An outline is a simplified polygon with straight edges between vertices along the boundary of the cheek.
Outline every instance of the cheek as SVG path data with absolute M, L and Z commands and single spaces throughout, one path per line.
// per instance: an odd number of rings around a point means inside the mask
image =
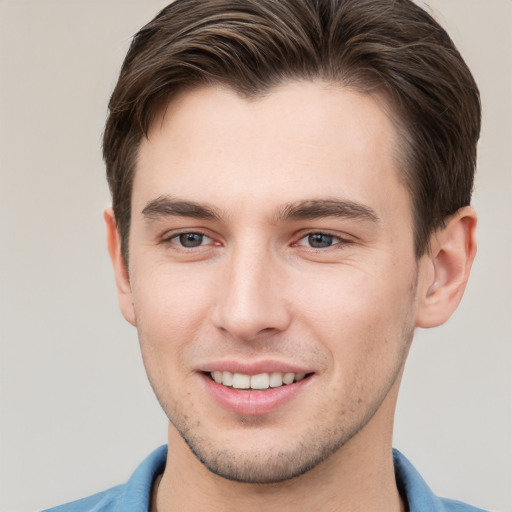
M 324 273 L 316 273 L 309 277 L 304 273 L 294 282 L 301 283 L 297 286 L 294 294 L 297 298 L 297 304 L 299 308 L 319 320 L 337 319 L 341 325 L 355 317 L 364 316 L 370 324 L 373 319 L 379 319 L 384 325 L 394 317 L 398 318 L 403 317 L 404 308 L 411 303 L 414 289 L 414 276 L 404 276 L 392 271 L 377 273 L 371 270 L 344 267 L 340 267 Z
M 392 362 L 403 349 L 408 340 L 413 321 L 413 308 L 415 275 L 413 271 L 408 278 L 397 273 L 383 272 L 379 275 L 374 272 L 366 272 L 359 269 L 339 268 L 332 271 L 329 275 L 319 280 L 318 276 L 302 286 L 310 292 L 303 296 L 298 310 L 302 311 L 302 321 L 309 330 L 314 332 L 317 339 L 326 344 L 335 361 L 342 361 L 352 367 L 359 366 L 362 359 L 367 364 L 371 361 L 376 365 Z M 388 278 L 387 275 L 396 275 L 397 279 Z
M 213 287 L 196 273 L 189 273 L 175 270 L 171 271 L 167 268 L 157 268 L 150 272 L 141 271 L 132 275 L 132 290 L 136 315 L 136 323 L 143 351 L 150 351 L 160 358 L 173 360 L 180 357 L 182 349 L 196 338 L 207 316 L 207 311 L 212 299 Z

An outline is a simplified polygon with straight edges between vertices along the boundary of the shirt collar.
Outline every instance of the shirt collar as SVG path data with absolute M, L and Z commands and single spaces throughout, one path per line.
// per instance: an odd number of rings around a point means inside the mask
M 137 468 L 126 484 L 123 494 L 119 502 L 115 512 L 136 512 L 149 511 L 150 502 L 152 494 L 153 483 L 157 477 L 164 470 L 167 456 L 167 446 L 163 445 L 155 450 L 148 456 L 144 460 Z
M 163 445 L 151 453 L 137 468 L 127 483 L 116 512 L 137 512 L 149 510 L 153 484 L 158 475 L 164 471 L 167 455 L 167 446 Z M 393 455 L 395 473 L 397 484 L 409 512 L 442 512 L 446 510 L 441 499 L 434 495 L 429 487 L 417 471 L 404 455 L 394 448 Z

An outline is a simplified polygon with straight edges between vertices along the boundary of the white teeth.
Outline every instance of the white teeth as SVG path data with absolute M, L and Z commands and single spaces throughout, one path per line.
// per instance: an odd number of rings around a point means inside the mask
M 292 383 L 294 382 L 295 374 L 293 373 L 285 373 L 283 376 L 283 383 L 287 385 Z
M 278 372 L 274 372 L 270 374 L 269 382 L 269 386 L 273 388 L 282 386 L 283 384 L 283 374 Z
M 234 373 L 233 375 L 232 382 L 232 386 L 237 389 L 249 389 L 250 387 L 250 383 L 251 377 L 248 375 L 238 373 Z
M 232 386 L 233 384 L 233 375 L 231 372 L 225 371 L 223 372 L 222 373 L 222 379 L 221 383 L 227 386 Z
M 269 379 L 270 381 L 269 374 L 267 373 L 262 373 L 264 374 L 260 374 L 251 376 L 251 388 L 254 389 L 268 389 L 269 385 Z
M 212 379 L 217 383 L 237 389 L 247 389 L 262 390 L 279 387 L 283 385 L 288 385 L 304 379 L 306 374 L 302 373 L 283 373 L 279 372 L 265 373 L 250 376 L 245 374 L 238 373 L 234 373 L 227 371 L 213 371 L 211 374 Z

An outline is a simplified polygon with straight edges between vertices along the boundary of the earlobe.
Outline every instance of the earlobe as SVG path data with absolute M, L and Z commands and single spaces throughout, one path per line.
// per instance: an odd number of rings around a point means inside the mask
M 462 208 L 448 220 L 446 227 L 437 231 L 432 238 L 431 251 L 423 265 L 427 268 L 425 273 L 426 277 L 419 285 L 419 301 L 416 318 L 416 327 L 434 327 L 442 324 L 448 320 L 457 307 L 463 295 L 470 271 L 476 252 L 476 215 L 473 209 L 468 206 Z
M 108 249 L 114 272 L 117 289 L 119 305 L 124 318 L 133 325 L 135 325 L 135 315 L 128 271 L 124 260 L 121 253 L 120 239 L 117 227 L 117 223 L 112 208 L 110 207 L 104 211 L 104 218 L 106 226 L 107 241 Z

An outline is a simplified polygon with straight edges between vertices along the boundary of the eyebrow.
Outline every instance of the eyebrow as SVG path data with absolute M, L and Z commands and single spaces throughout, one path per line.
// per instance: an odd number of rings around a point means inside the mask
M 308 200 L 287 204 L 279 210 L 276 217 L 276 221 L 285 220 L 300 220 L 317 219 L 327 217 L 338 217 L 369 221 L 373 223 L 379 222 L 379 218 L 376 212 L 368 206 L 354 201 L 333 199 L 320 199 L 318 200 Z
M 315 199 L 289 203 L 279 208 L 274 218 L 275 222 L 290 220 L 302 220 L 317 219 L 327 217 L 338 217 L 369 221 L 376 224 L 379 220 L 377 213 L 371 208 L 363 204 L 354 201 L 333 199 Z M 149 220 L 173 216 L 177 216 L 220 221 L 222 217 L 221 213 L 213 207 L 192 201 L 175 199 L 170 196 L 160 196 L 147 204 L 142 211 L 143 216 Z
M 220 220 L 221 216 L 214 208 L 191 201 L 180 200 L 176 200 L 168 196 L 160 196 L 147 204 L 141 212 L 146 219 L 151 220 L 172 216 L 177 216 L 194 218 L 199 219 Z

